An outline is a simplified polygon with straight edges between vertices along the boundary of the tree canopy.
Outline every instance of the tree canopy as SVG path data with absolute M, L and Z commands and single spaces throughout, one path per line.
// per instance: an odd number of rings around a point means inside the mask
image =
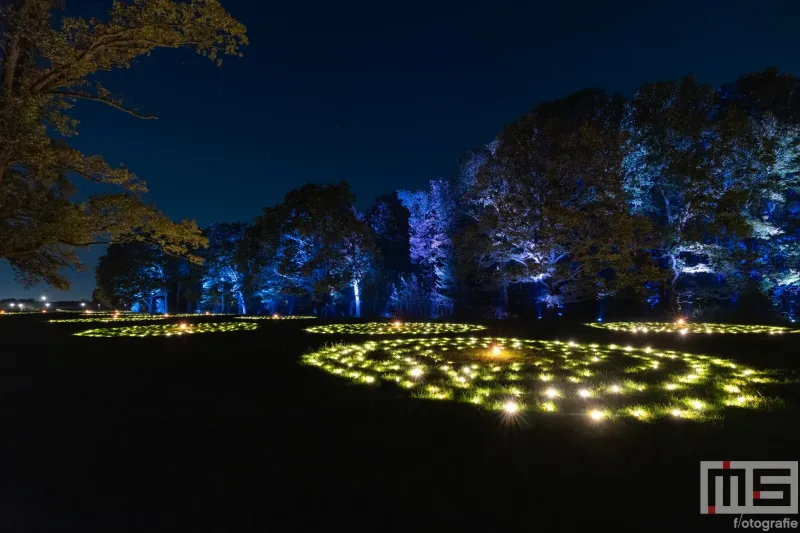
M 766 309 L 795 318 L 800 290 L 800 156 L 800 79 L 772 70 L 744 76 L 719 88 L 700 84 L 692 77 L 641 85 L 629 99 L 591 88 L 538 106 L 503 129 L 494 140 L 464 155 L 455 176 L 431 180 L 423 190 L 403 190 L 381 196 L 362 214 L 347 184 L 306 185 L 288 193 L 283 201 L 265 209 L 252 225 L 216 224 L 205 230 L 213 245 L 204 253 L 203 287 L 192 289 L 206 305 L 223 293 L 227 302 L 246 300 L 248 312 L 293 312 L 300 309 L 317 314 L 361 314 L 361 305 L 371 315 L 443 317 L 458 312 L 500 317 L 550 309 L 560 314 L 568 305 L 601 306 L 609 299 L 629 301 L 646 310 L 701 313 L 736 308 L 738 300 L 764 303 L 747 309 Z
M 109 164 L 101 155 L 84 154 L 70 146 L 69 138 L 77 133 L 78 121 L 71 112 L 78 99 L 97 102 L 144 120 L 156 118 L 129 107 L 96 79 L 99 72 L 130 68 L 133 62 L 159 48 L 190 48 L 220 65 L 223 56 L 238 56 L 247 39 L 245 27 L 229 15 L 216 0 L 139 0 L 112 3 L 107 21 L 58 16 L 54 0 L 18 0 L 0 7 L 0 231 L 0 257 L 11 264 L 23 284 L 44 281 L 64 290 L 70 284 L 59 272 L 64 268 L 82 268 L 75 250 L 94 244 L 140 241 L 155 245 L 166 253 L 201 261 L 195 250 L 207 242 L 193 221 L 173 222 L 154 206 L 143 203 L 138 195 L 147 190 L 144 181 L 126 167 Z M 83 202 L 73 200 L 82 180 L 118 187 L 119 193 L 92 196 Z

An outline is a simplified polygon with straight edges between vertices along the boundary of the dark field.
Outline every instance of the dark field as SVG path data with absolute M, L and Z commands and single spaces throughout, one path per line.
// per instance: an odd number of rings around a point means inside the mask
M 259 330 L 165 338 L 80 338 L 69 333 L 113 324 L 47 323 L 44 316 L 0 316 L 2 339 L 0 473 L 0 531 L 213 531 L 454 530 L 597 530 L 608 522 L 617 530 L 731 530 L 733 517 L 699 515 L 699 460 L 797 460 L 800 449 L 800 384 L 782 385 L 779 390 L 786 406 L 772 410 L 728 409 L 720 422 L 704 423 L 666 419 L 651 423 L 618 420 L 594 425 L 581 417 L 526 413 L 509 425 L 501 416 L 455 402 L 414 400 L 392 386 L 360 386 L 298 363 L 301 354 L 335 340 L 366 342 L 367 336 L 336 337 L 303 333 L 303 328 L 321 321 L 258 321 Z M 679 337 L 648 335 L 648 345 L 723 357 L 758 368 L 797 370 L 800 335 L 720 335 Z M 570 324 L 500 324 L 474 335 L 644 344 L 642 338 Z M 232 319 L 208 317 L 191 321 L 227 321 Z

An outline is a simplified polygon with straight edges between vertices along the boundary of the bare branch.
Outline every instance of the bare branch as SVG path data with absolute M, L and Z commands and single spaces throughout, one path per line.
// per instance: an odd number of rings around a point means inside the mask
M 159 117 L 152 115 L 143 115 L 136 112 L 111 99 L 101 97 L 85 93 L 69 91 L 54 91 L 51 93 L 60 96 L 99 102 L 124 112 L 140 119 L 147 120 L 157 120 Z

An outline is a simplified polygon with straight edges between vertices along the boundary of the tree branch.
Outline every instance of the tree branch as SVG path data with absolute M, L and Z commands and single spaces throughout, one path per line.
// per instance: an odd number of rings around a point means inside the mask
M 85 93 L 70 91 L 52 91 L 53 94 L 60 96 L 99 102 L 131 115 L 137 118 L 145 120 L 157 120 L 159 117 L 152 115 L 142 115 L 128 108 L 113 100 Z

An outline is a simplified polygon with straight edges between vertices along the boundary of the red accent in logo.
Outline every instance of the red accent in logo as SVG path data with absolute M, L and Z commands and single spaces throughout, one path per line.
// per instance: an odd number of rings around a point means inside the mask
M 708 514 L 715 514 L 715 506 L 708 506 Z
M 730 461 L 723 461 L 723 469 L 730 469 Z
M 760 491 L 753 491 L 753 499 L 757 500 L 760 499 Z

